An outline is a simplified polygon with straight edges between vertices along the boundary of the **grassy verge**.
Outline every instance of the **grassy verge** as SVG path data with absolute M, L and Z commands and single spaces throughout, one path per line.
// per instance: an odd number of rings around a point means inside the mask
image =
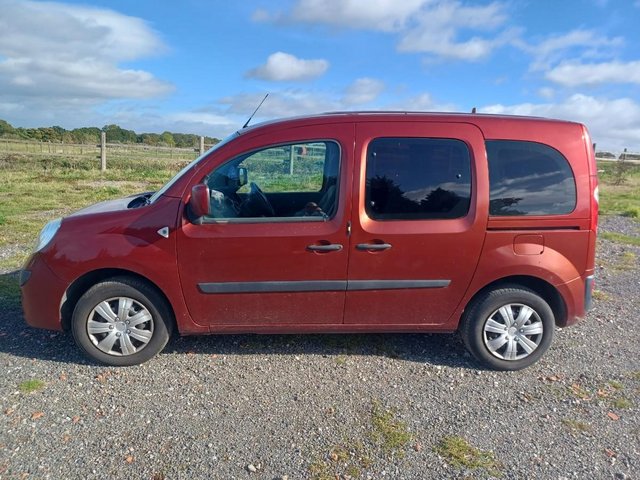
M 54 218 L 66 215 L 78 209 L 96 202 L 144 191 L 157 189 L 183 165 L 186 161 L 156 161 L 150 158 L 132 159 L 128 161 L 112 162 L 106 172 L 100 172 L 97 161 L 77 159 L 71 161 L 62 157 L 48 158 L 34 158 L 24 155 L 0 155 L 0 249 L 10 247 L 11 251 L 0 258 L 0 268 L 4 270 L 18 269 L 26 257 L 39 231 L 46 222 Z
M 623 173 L 620 173 L 620 167 L 614 162 L 600 162 L 598 165 L 600 185 L 600 212 L 603 214 L 611 214 L 622 215 L 634 218 L 640 218 L 640 165 L 631 164 L 625 165 Z

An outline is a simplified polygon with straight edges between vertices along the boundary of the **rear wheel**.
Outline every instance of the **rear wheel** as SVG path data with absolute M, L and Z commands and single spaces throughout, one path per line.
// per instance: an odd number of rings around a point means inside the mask
M 104 364 L 115 366 L 128 366 L 142 363 L 150 359 L 162 350 L 170 337 L 172 324 L 172 317 L 164 299 L 153 289 L 143 282 L 130 278 L 120 277 L 98 283 L 89 289 L 80 299 L 75 308 L 71 324 L 73 334 L 76 342 L 90 358 Z
M 555 320 L 553 312 L 547 302 L 536 293 L 528 289 L 517 286 L 507 286 L 484 293 L 470 305 L 463 318 L 460 329 L 465 345 L 478 361 L 490 368 L 498 370 L 518 370 L 531 365 L 541 358 L 551 344 L 555 327 Z

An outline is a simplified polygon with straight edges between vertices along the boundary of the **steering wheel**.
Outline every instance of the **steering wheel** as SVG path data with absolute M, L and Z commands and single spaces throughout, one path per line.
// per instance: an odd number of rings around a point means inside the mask
M 260 188 L 255 182 L 250 182 L 250 191 L 249 193 L 251 205 L 254 215 L 258 216 L 273 217 L 275 216 L 275 212 L 271 204 L 264 193 Z

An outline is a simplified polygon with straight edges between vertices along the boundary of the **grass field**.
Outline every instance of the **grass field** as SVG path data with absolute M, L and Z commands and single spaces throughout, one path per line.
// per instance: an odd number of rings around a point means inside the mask
M 613 214 L 622 215 L 634 218 L 640 218 L 640 165 L 634 164 L 629 164 L 625 165 L 621 172 L 620 166 L 613 162 L 602 162 L 598 164 L 600 185 L 600 210 L 601 214 Z M 616 185 L 620 179 L 620 183 Z
M 136 157 L 111 159 L 107 172 L 101 173 L 96 159 L 72 157 L 23 154 L 0 154 L 0 271 L 10 271 L 20 268 L 30 251 L 39 231 L 48 220 L 68 214 L 77 209 L 102 200 L 120 197 L 139 192 L 157 189 L 189 160 L 156 159 L 150 154 L 140 155 Z M 636 218 L 640 217 L 640 165 L 630 165 L 619 185 L 614 184 L 620 177 L 613 162 L 603 162 L 598 166 L 601 171 L 600 178 L 600 210 L 602 214 L 619 214 Z
M 19 268 L 29 253 L 39 231 L 48 220 L 68 214 L 80 208 L 105 199 L 116 198 L 139 192 L 157 189 L 185 164 L 188 160 L 155 160 L 150 157 L 135 158 L 127 161 L 114 159 L 106 172 L 102 173 L 97 162 L 89 159 L 67 158 L 60 156 L 53 157 L 10 154 L 0 156 L 0 270 L 11 270 Z

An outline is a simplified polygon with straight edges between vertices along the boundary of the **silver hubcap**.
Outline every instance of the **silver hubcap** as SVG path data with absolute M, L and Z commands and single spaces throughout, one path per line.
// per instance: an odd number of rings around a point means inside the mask
M 536 311 L 527 305 L 514 303 L 505 305 L 493 312 L 485 322 L 483 334 L 485 344 L 491 354 L 498 358 L 511 361 L 525 358 L 536 350 L 542 340 L 543 334 L 543 323 Z
M 127 356 L 140 351 L 148 344 L 153 335 L 154 322 L 152 316 L 146 307 L 129 297 L 118 297 L 105 300 L 96 306 L 89 315 L 87 325 L 87 332 L 93 344 L 104 353 L 116 356 Z

